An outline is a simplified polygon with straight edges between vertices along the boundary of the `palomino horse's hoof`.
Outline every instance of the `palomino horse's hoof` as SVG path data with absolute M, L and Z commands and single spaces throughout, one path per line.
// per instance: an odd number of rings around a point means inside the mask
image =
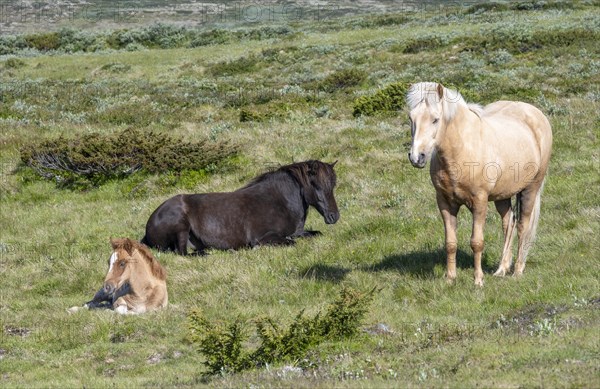
M 506 270 L 502 268 L 499 268 L 493 275 L 497 277 L 504 277 L 506 274 Z

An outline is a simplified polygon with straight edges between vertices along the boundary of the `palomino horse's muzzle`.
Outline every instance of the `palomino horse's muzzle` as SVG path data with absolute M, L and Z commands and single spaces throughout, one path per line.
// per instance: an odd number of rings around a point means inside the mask
M 420 168 L 424 168 L 426 164 L 427 161 L 425 153 L 420 153 L 417 155 L 414 154 L 410 152 L 409 151 L 408 156 L 410 161 L 413 166 L 413 167 Z

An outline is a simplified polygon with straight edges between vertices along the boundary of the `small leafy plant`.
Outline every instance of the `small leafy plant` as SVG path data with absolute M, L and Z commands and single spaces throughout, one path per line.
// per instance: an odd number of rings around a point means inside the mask
M 303 309 L 287 328 L 283 328 L 270 318 L 265 317 L 254 320 L 257 335 L 261 344 L 252 351 L 244 349 L 244 344 L 248 339 L 247 323 L 239 318 L 231 323 L 215 324 L 208 321 L 199 310 L 192 310 L 189 315 L 190 340 L 197 345 L 199 350 L 206 358 L 204 363 L 208 370 L 209 375 L 237 372 L 277 362 L 299 359 L 304 356 L 308 349 L 328 340 L 338 340 L 355 335 L 374 296 L 376 287 L 365 293 L 347 287 L 342 289 L 339 296 L 328 308 L 325 314 L 318 313 L 312 317 L 306 317 Z

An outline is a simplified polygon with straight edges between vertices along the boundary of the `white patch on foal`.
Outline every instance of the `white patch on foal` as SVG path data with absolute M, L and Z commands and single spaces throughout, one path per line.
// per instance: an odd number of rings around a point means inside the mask
M 110 258 L 109 263 L 109 267 L 108 272 L 110 272 L 111 271 L 114 264 L 118 259 L 117 253 L 115 252 L 113 252 Z

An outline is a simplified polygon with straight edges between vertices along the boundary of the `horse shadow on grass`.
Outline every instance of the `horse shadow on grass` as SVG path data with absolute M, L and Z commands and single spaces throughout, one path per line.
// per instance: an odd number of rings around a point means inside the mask
M 443 269 L 444 274 L 446 270 L 446 253 L 444 249 L 440 249 L 433 251 L 419 251 L 403 254 L 394 254 L 384 257 L 380 262 L 363 266 L 359 270 L 367 272 L 395 271 L 410 275 L 416 278 L 425 279 L 429 279 L 438 277 L 434 271 L 439 264 Z M 458 269 L 469 269 L 474 270 L 474 262 L 472 253 L 458 249 L 456 259 Z M 482 267 L 484 272 L 490 272 L 493 268 L 487 264 L 486 258 L 482 258 Z
M 304 279 L 309 279 L 317 281 L 326 281 L 330 282 L 337 283 L 341 282 L 351 270 L 350 269 L 338 266 L 334 266 L 323 264 L 315 264 L 300 270 L 299 276 Z
M 354 270 L 373 273 L 380 272 L 396 271 L 399 273 L 406 274 L 419 279 L 430 279 L 437 278 L 446 272 L 446 254 L 444 249 L 440 249 L 433 251 L 428 251 L 422 250 L 404 254 L 394 254 L 386 256 L 379 262 L 362 265 Z M 312 280 L 339 283 L 352 271 L 352 269 L 324 264 L 314 264 L 300 270 L 298 274 L 300 278 Z M 473 254 L 459 249 L 457 252 L 457 269 L 474 269 Z M 495 269 L 487 263 L 485 252 L 482 259 L 482 268 L 485 273 L 491 272 Z M 440 274 L 436 275 L 435 270 L 436 266 L 441 270 Z

